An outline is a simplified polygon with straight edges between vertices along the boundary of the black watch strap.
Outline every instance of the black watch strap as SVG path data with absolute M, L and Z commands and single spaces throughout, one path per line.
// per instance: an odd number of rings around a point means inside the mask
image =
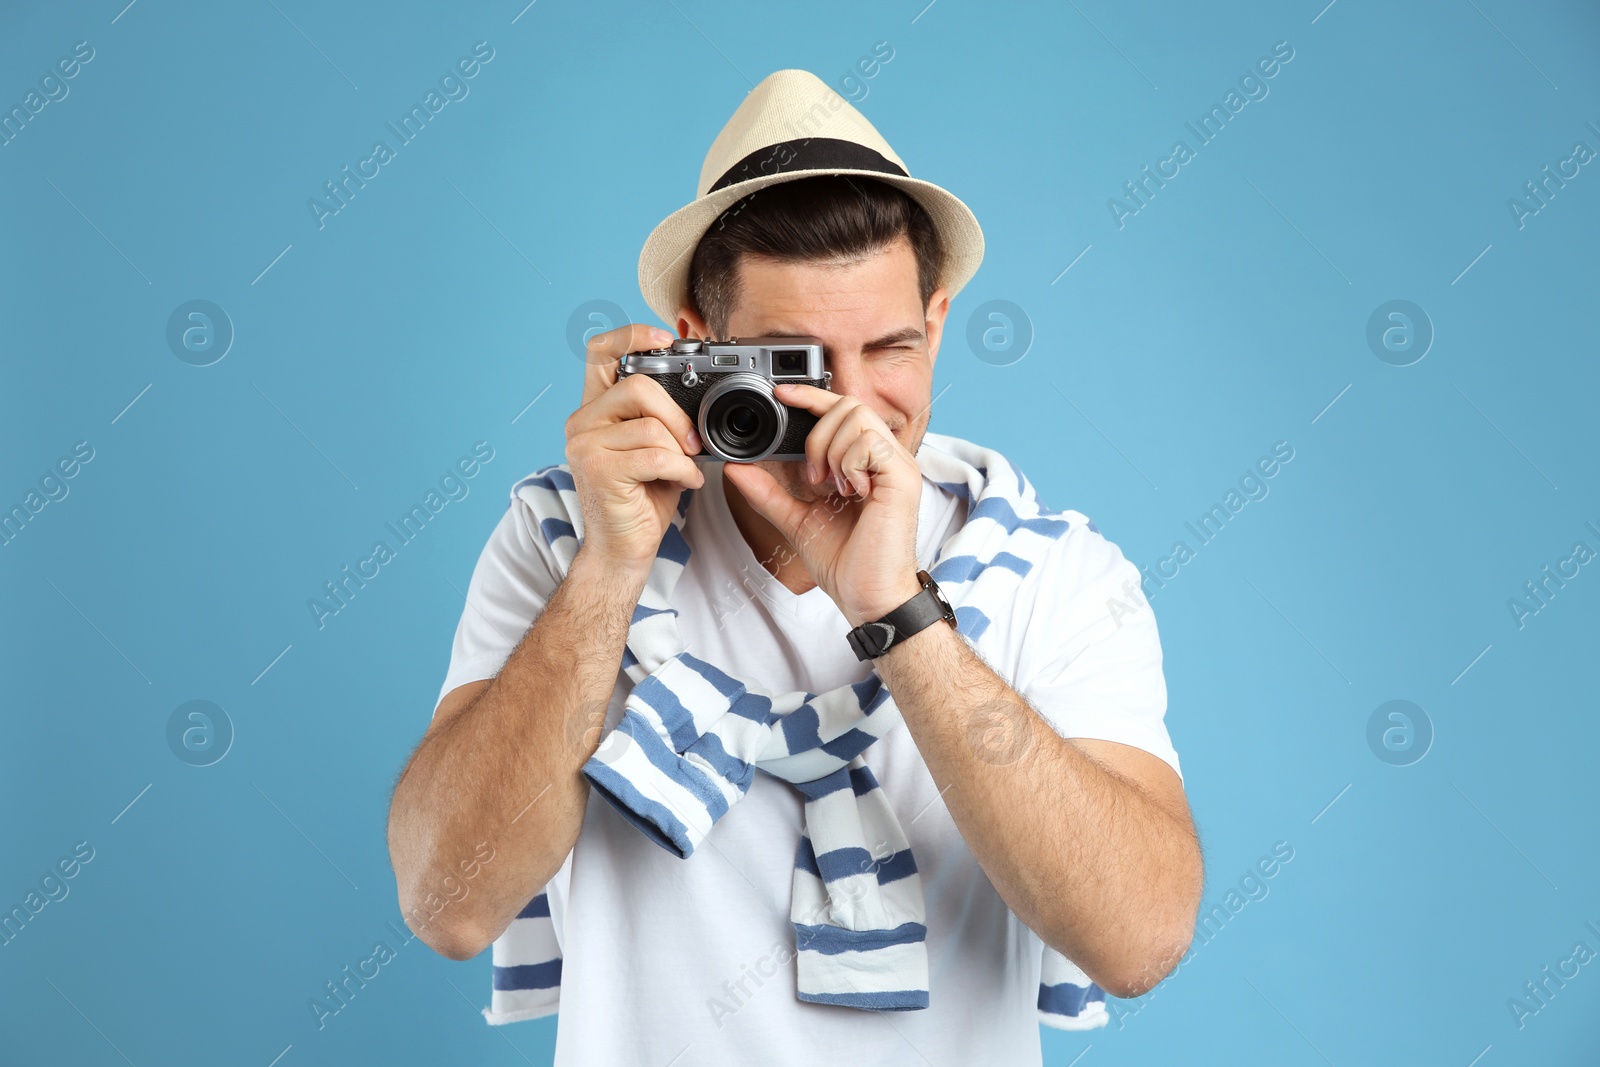
M 927 571 L 921 569 L 916 575 L 923 588 L 916 595 L 878 620 L 865 623 L 847 632 L 847 641 L 858 659 L 862 661 L 877 658 L 899 643 L 941 619 L 956 627 L 955 613 Z

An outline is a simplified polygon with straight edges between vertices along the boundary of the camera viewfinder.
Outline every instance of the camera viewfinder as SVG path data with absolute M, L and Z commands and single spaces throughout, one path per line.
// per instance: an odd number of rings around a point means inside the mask
M 772 374 L 786 376 L 804 376 L 806 371 L 806 352 L 802 350 L 774 350 L 772 354 Z

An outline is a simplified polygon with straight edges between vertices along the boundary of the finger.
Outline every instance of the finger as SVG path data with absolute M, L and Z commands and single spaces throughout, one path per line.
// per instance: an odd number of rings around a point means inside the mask
M 801 383 L 777 383 L 775 387 L 775 394 L 779 400 L 787 405 L 801 408 L 820 416 L 841 401 L 847 399 L 846 395 Z
M 870 496 L 874 487 L 892 484 L 900 457 L 894 442 L 875 429 L 868 429 L 861 433 L 840 460 L 840 468 L 847 485 L 851 486 L 864 498 Z
M 805 447 L 808 462 L 817 475 L 812 484 L 824 484 L 829 473 L 823 463 L 826 447 L 825 437 L 831 432 L 821 424 L 829 413 L 859 402 L 845 395 L 799 383 L 777 383 L 774 389 L 774 395 L 781 403 L 802 409 L 819 416 L 818 427 L 822 427 L 820 435 L 815 426 L 808 436 Z
M 630 324 L 596 334 L 587 339 L 585 350 L 585 379 L 581 406 L 597 398 L 616 382 L 617 365 L 621 356 L 633 351 L 642 351 L 670 345 L 674 335 L 665 330 L 641 324 Z
M 848 396 L 839 396 L 821 416 L 806 438 L 805 449 L 808 462 L 816 472 L 816 484 L 824 484 L 835 469 L 829 466 L 829 451 L 841 425 L 853 410 L 863 407 L 860 401 Z
M 657 447 L 679 452 L 683 451 L 681 444 L 661 421 L 652 415 L 613 423 L 604 424 L 588 431 L 585 436 L 585 443 L 605 450 L 618 452 L 647 447 Z
M 778 484 L 767 471 L 753 464 L 727 463 L 723 467 L 724 475 L 753 507 L 777 529 L 790 544 L 796 544 L 805 519 L 810 512 L 810 505 L 797 500 Z
M 692 455 L 700 451 L 701 445 L 692 420 L 658 381 L 644 374 L 630 374 L 615 386 L 607 389 L 584 410 L 583 421 L 587 427 L 647 417 L 656 419 L 669 430 L 685 454 Z
M 704 476 L 697 464 L 687 457 L 671 449 L 656 447 L 644 447 L 611 453 L 608 463 L 611 472 L 620 479 L 637 483 L 664 481 L 682 488 L 698 488 L 704 485 Z
M 825 461 L 827 468 L 841 477 L 845 477 L 844 458 L 846 453 L 864 433 L 876 431 L 887 436 L 892 436 L 880 417 L 864 404 L 859 404 L 844 413 L 840 423 L 829 439 Z

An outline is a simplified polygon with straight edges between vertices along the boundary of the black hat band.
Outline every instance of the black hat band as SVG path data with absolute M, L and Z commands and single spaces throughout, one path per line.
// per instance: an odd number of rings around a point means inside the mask
M 800 171 L 866 170 L 905 177 L 910 176 L 903 168 L 867 146 L 841 139 L 813 137 L 804 139 L 779 142 L 751 153 L 729 168 L 708 190 L 708 194 L 728 186 L 772 174 Z

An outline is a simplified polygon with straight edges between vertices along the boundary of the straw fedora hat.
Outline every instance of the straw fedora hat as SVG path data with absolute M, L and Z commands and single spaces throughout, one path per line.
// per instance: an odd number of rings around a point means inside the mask
M 881 181 L 905 191 L 927 210 L 942 238 L 944 257 L 938 280 L 953 297 L 976 272 L 983 257 L 984 239 L 975 215 L 960 199 L 933 183 L 911 177 L 903 161 L 859 110 L 808 70 L 788 69 L 771 73 L 749 92 L 710 146 L 700 173 L 696 198 L 661 221 L 646 239 L 639 261 L 639 283 L 647 304 L 663 322 L 675 322 L 680 308 L 689 305 L 689 274 L 693 253 L 703 235 L 723 211 L 742 198 L 767 186 L 822 174 L 856 175 Z

